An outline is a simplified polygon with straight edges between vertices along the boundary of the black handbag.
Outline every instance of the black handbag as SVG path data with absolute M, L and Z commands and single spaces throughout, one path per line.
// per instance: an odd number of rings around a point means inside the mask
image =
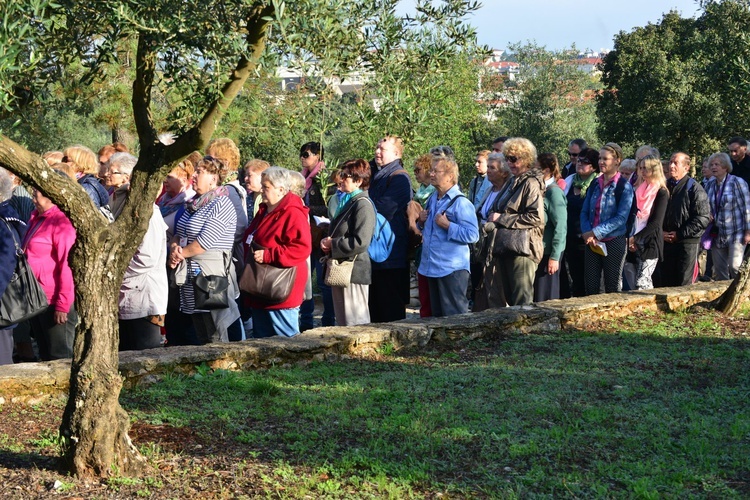
M 502 227 L 497 227 L 495 233 L 493 251 L 493 256 L 518 256 L 529 257 L 531 254 L 529 233 L 529 229 L 510 229 Z
M 7 220 L 2 219 L 13 237 L 16 253 L 16 264 L 14 272 L 0 301 L 0 329 L 27 320 L 44 312 L 49 306 L 47 296 L 33 273 L 10 225 Z
M 221 309 L 229 307 L 229 296 L 228 292 L 229 284 L 229 279 L 227 276 L 211 275 L 206 275 L 202 272 L 194 277 L 194 291 L 195 309 L 210 310 Z

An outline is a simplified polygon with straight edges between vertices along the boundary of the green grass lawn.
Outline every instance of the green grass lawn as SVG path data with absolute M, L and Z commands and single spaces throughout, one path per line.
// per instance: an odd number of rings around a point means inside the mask
M 407 352 L 388 349 L 372 358 L 245 373 L 202 371 L 194 377 L 171 377 L 147 389 L 124 393 L 122 402 L 137 421 L 194 428 L 203 442 L 214 444 L 216 453 L 270 464 L 262 479 L 269 496 L 296 497 L 431 497 L 439 493 L 473 497 L 748 497 L 750 490 L 750 344 L 740 330 L 723 328 L 714 315 L 644 315 L 625 320 L 611 331 L 555 333 L 480 340 Z

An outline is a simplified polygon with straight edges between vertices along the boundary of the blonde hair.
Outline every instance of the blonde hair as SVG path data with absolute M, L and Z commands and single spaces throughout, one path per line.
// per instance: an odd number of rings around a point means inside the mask
M 537 150 L 533 143 L 528 139 L 521 137 L 513 137 L 504 142 L 503 149 L 503 154 L 505 157 L 514 156 L 520 160 L 521 165 L 533 168 L 537 159 Z
M 435 169 L 439 167 L 443 167 L 448 174 L 453 178 L 454 185 L 458 184 L 459 178 L 459 169 L 457 163 L 453 160 L 448 158 L 440 157 L 433 160 L 432 168 Z
M 403 156 L 403 152 L 404 148 L 403 139 L 398 136 L 394 135 L 387 135 L 383 137 L 382 141 L 387 142 L 393 142 L 397 154 L 401 157 Z
M 246 173 L 250 172 L 257 173 L 261 173 L 272 166 L 268 162 L 260 159 L 251 159 L 243 167 Z
M 64 159 L 68 159 L 64 163 L 71 163 L 78 173 L 97 175 L 99 170 L 99 165 L 98 158 L 91 149 L 82 145 L 75 145 L 67 148 L 63 151 Z
M 648 182 L 652 184 L 658 184 L 661 188 L 666 188 L 666 180 L 664 176 L 661 160 L 657 157 L 653 155 L 647 155 L 638 160 L 636 165 L 642 164 L 646 167 L 647 175 L 642 178 L 638 173 L 638 179 L 635 185 L 637 187 L 644 182 Z
M 211 141 L 206 149 L 206 155 L 214 157 L 222 160 L 229 171 L 235 171 L 238 169 L 240 162 L 240 152 L 234 141 L 228 138 L 219 138 Z

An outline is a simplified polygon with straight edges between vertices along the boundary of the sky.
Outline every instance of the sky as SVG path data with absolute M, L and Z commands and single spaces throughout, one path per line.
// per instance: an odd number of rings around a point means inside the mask
M 479 11 L 467 20 L 477 28 L 479 43 L 493 48 L 504 49 L 512 42 L 526 42 L 532 40 L 550 50 L 568 48 L 574 43 L 579 50 L 590 49 L 594 51 L 613 48 L 613 37 L 617 33 L 660 21 L 664 13 L 675 9 L 684 17 L 695 17 L 699 11 L 697 0 L 485 0 L 479 0 L 483 5 Z

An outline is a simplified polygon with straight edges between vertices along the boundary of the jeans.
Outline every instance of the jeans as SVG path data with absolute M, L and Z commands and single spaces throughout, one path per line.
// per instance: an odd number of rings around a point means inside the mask
M 271 337 L 276 335 L 292 337 L 300 333 L 299 326 L 299 307 L 274 310 L 264 309 L 252 309 L 253 329 L 253 338 L 262 338 Z

